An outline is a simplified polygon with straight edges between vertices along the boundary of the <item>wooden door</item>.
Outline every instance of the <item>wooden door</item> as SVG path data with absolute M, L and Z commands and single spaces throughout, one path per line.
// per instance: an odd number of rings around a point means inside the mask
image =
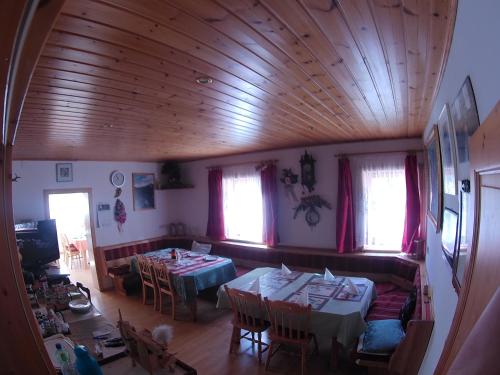
M 500 284 L 500 232 L 498 228 L 500 216 L 500 101 L 473 136 L 470 143 L 471 171 L 474 200 L 474 214 L 472 247 L 466 272 L 464 285 L 460 292 L 459 299 L 453 323 L 448 338 L 435 374 L 446 374 L 466 338 Z M 480 361 L 482 358 L 470 358 L 471 361 Z M 498 336 L 498 331 L 490 333 Z

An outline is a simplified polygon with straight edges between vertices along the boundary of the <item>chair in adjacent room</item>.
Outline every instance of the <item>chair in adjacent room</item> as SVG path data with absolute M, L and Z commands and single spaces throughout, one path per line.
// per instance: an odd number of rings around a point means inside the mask
M 152 269 L 152 263 L 148 258 L 143 255 L 136 255 L 142 283 L 142 288 L 143 304 L 147 304 L 147 292 L 149 287 L 153 292 L 153 300 L 154 308 L 157 309 L 157 293 L 153 270 Z
M 83 258 L 83 256 L 80 250 L 74 243 L 70 243 L 65 233 L 61 234 L 61 241 L 63 245 L 64 257 L 64 261 L 68 264 L 71 269 L 73 268 L 73 263 L 74 261 L 78 261 L 81 267 L 82 263 L 81 262 Z
M 306 306 L 294 303 L 282 301 L 272 301 L 264 298 L 266 308 L 268 313 L 270 324 L 269 336 L 271 341 L 268 355 L 266 363 L 266 371 L 269 367 L 271 359 L 279 349 L 282 344 L 292 346 L 296 346 L 300 349 L 301 365 L 301 374 L 306 374 L 306 367 L 307 355 L 310 342 L 313 341 L 314 345 L 314 352 L 318 354 L 318 346 L 316 337 L 313 333 L 309 332 L 312 308 L 310 304 Z
M 176 306 L 176 302 L 177 296 L 174 289 L 171 274 L 165 264 L 160 262 L 156 262 L 152 261 L 152 266 L 154 273 L 156 284 L 156 289 L 158 293 L 159 305 L 159 310 L 161 314 L 162 312 L 164 303 L 163 300 L 163 295 L 167 295 L 171 302 L 171 309 L 172 317 L 175 321 Z
M 233 328 L 230 345 L 229 352 L 232 353 L 236 345 L 238 345 L 241 339 L 246 339 L 251 341 L 253 346 L 257 342 L 258 350 L 258 356 L 259 364 L 262 364 L 262 355 L 268 348 L 268 344 L 262 341 L 262 333 L 270 326 L 265 320 L 265 309 L 260 294 L 256 294 L 236 289 L 229 288 L 225 285 L 225 289 L 231 305 L 233 313 L 233 321 L 232 319 Z M 241 330 L 247 331 L 241 335 Z M 257 340 L 255 340 L 255 334 L 257 334 Z

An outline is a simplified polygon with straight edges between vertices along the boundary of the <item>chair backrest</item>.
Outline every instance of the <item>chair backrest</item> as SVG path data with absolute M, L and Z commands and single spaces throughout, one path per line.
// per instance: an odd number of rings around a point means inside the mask
M 143 282 L 146 281 L 152 282 L 153 280 L 153 274 L 151 264 L 151 262 L 146 256 L 137 254 L 139 255 L 136 255 L 140 273 L 141 278 Z
M 301 342 L 307 340 L 309 335 L 311 312 L 312 308 L 310 304 L 306 306 L 295 303 L 280 301 L 271 301 L 266 298 L 264 299 L 269 317 L 270 325 L 270 333 L 271 339 L 279 339 L 282 341 L 293 343 Z
M 152 266 L 157 284 L 158 288 L 165 289 L 172 292 L 174 291 L 170 273 L 167 267 L 164 263 L 152 261 Z
M 256 294 L 236 289 L 232 289 L 225 285 L 224 287 L 229 298 L 233 313 L 233 322 L 245 327 L 252 328 L 261 328 L 265 327 L 265 309 L 260 294 Z

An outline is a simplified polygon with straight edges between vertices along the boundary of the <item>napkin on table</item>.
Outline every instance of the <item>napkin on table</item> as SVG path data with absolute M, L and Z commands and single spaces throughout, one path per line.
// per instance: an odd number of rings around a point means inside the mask
M 253 281 L 248 290 L 250 292 L 252 292 L 258 294 L 260 293 L 260 282 L 258 277 L 257 279 Z
M 282 263 L 281 272 L 284 274 L 291 274 L 291 270 L 286 266 L 283 264 Z
M 333 276 L 333 274 L 327 269 L 329 268 L 325 268 L 324 275 L 324 280 L 329 281 L 333 281 L 335 280 L 335 276 Z
M 356 285 L 352 282 L 350 278 L 346 278 L 346 288 L 349 293 L 353 295 L 358 295 L 359 293 L 359 291 Z

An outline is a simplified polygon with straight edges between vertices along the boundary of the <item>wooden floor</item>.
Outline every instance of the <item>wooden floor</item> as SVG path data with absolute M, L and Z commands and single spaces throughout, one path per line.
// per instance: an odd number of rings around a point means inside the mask
M 173 326 L 173 339 L 170 345 L 170 351 L 176 353 L 177 357 L 197 370 L 199 375 L 215 375 L 236 374 L 241 375 L 274 374 L 298 374 L 300 366 L 298 358 L 286 353 L 275 355 L 271 363 L 271 368 L 269 372 L 265 371 L 264 365 L 259 366 L 256 353 L 252 348 L 250 342 L 242 340 L 239 353 L 232 354 L 228 353 L 231 330 L 231 316 L 230 311 L 222 311 L 215 308 L 215 291 L 209 291 L 198 299 L 198 322 L 189 322 L 189 311 L 181 306 L 178 319 L 183 319 L 174 321 L 169 315 L 155 311 L 151 305 L 143 305 L 139 296 L 128 297 L 122 296 L 112 291 L 101 293 L 92 287 L 92 303 L 112 322 L 116 322 L 118 318 L 118 309 L 121 309 L 123 317 L 139 329 L 151 329 L 160 324 L 167 324 Z M 365 371 L 345 359 L 340 360 L 339 369 L 333 370 L 329 368 L 329 341 L 319 339 L 320 354 L 312 356 L 308 363 L 308 374 L 314 374 L 365 375 Z M 114 365 L 106 365 L 105 374 L 144 374 L 140 369 L 130 369 L 127 358 Z M 93 287 L 89 269 L 73 269 L 71 279 Z M 124 360 L 128 368 L 124 369 Z

